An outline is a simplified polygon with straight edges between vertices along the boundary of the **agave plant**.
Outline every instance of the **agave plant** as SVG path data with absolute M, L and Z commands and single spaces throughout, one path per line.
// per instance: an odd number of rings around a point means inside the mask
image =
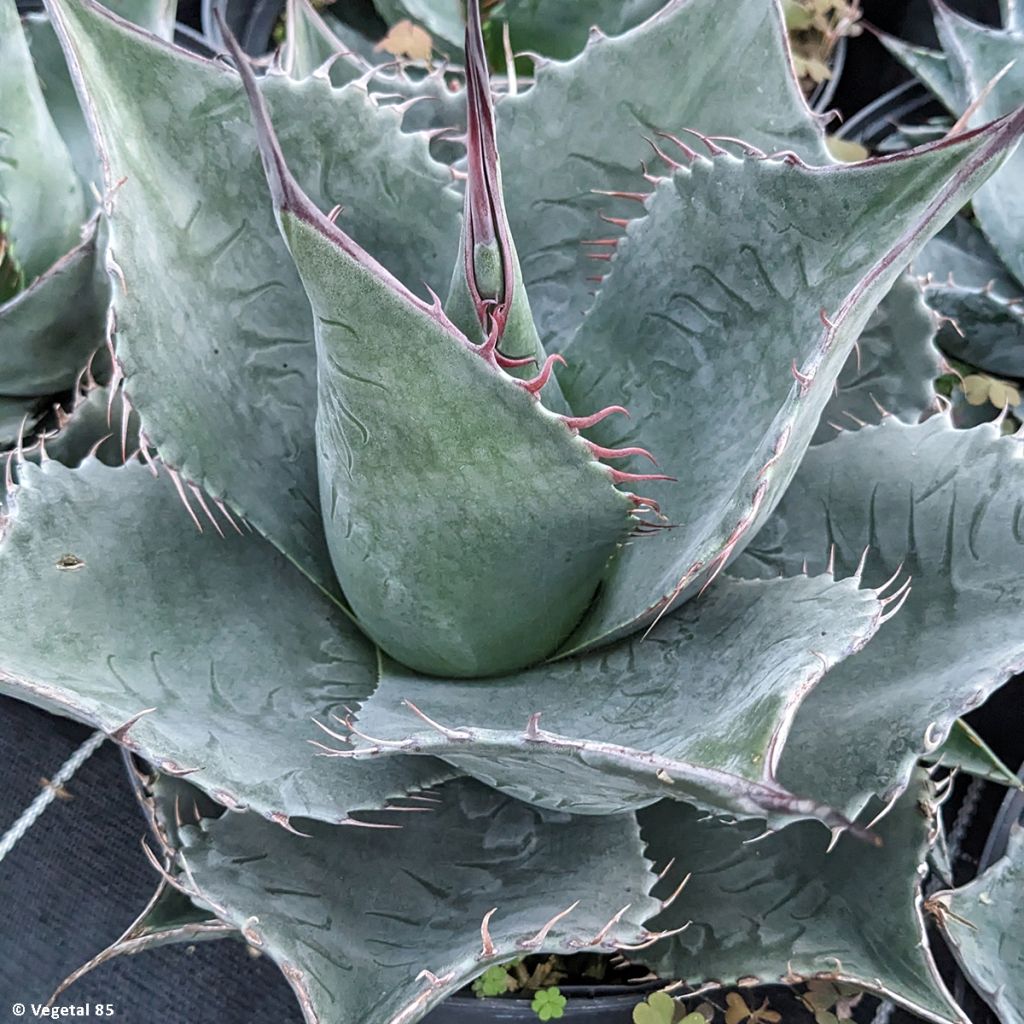
M 972 206 L 975 222 L 961 217 L 915 261 L 915 271 L 929 278 L 926 288 L 929 304 L 950 320 L 941 333 L 941 345 L 951 355 L 997 376 L 1024 380 L 1024 202 L 1021 197 L 1024 180 L 1024 160 L 1018 153 L 973 197 Z M 941 0 L 932 5 L 941 51 L 912 46 L 888 35 L 880 38 L 890 51 L 929 87 L 959 123 L 978 124 L 1015 108 L 1024 98 L 1024 13 L 1015 0 L 1001 0 L 1002 29 L 979 24 L 953 11 Z
M 228 36 L 236 67 L 187 54 L 86 0 L 46 0 L 98 153 L 111 383 L 81 396 L 55 435 L 11 451 L 0 550 L 0 689 L 103 730 L 129 753 L 157 841 L 161 890 L 121 947 L 238 934 L 279 963 L 309 1021 L 410 1022 L 492 966 L 527 952 L 626 951 L 670 979 L 786 983 L 817 976 L 893 999 L 931 1021 L 964 1021 L 935 971 L 924 937 L 920 874 L 939 833 L 936 786 L 917 765 L 921 757 L 956 759 L 965 739 L 957 719 L 1024 666 L 1021 444 L 989 426 L 961 432 L 930 410 L 935 323 L 903 268 L 1008 156 L 1024 128 L 1020 112 L 901 156 L 833 165 L 791 69 L 782 14 L 775 0 L 742 0 L 727 30 L 713 0 L 673 0 L 622 36 L 593 37 L 577 58 L 541 67 L 532 88 L 493 103 L 475 6 L 466 33 L 465 156 L 454 169 L 431 155 L 435 132 L 410 125 L 408 103 L 313 58 L 340 49 L 300 4 L 281 60 L 259 79 Z M 980 947 L 1015 927 L 1006 907 L 977 923 Z
M 104 337 L 104 313 L 109 297 L 102 262 L 97 259 L 99 222 L 89 184 L 99 180 L 96 158 L 59 45 L 46 17 L 30 14 L 20 24 L 14 3 L 4 3 L 0 12 L 0 90 L 5 100 L 0 117 L 0 347 L 4 368 L 0 394 L 0 447 L 6 447 L 25 431 L 46 422 L 52 403 L 68 399 L 86 363 Z M 110 9 L 170 40 L 175 15 L 172 6 L 141 0 L 111 0 Z M 110 370 L 98 364 L 96 369 L 101 379 Z

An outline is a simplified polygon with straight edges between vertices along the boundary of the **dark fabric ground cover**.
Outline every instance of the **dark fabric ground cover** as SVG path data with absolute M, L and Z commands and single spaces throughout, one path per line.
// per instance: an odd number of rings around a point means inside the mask
M 72 799 L 55 801 L 0 865 L 0 1024 L 13 1023 L 12 1003 L 45 1002 L 62 979 L 118 937 L 136 916 L 156 887 L 157 876 L 139 846 L 147 828 L 124 773 L 121 757 L 109 742 L 85 763 L 67 787 Z M 225 940 L 188 947 L 164 948 L 108 962 L 73 986 L 61 999 L 62 1005 L 113 1003 L 120 1024 L 300 1024 L 301 1018 L 290 989 L 271 962 L 250 956 L 242 943 Z M 50 776 L 89 734 L 88 729 L 0 697 L 0 833 L 4 833 L 37 794 L 43 777 Z M 21 1021 L 33 1020 L 30 1008 Z

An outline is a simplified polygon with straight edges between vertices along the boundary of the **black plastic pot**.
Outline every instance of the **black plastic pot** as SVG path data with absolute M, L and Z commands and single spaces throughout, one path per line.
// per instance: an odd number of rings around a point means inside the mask
M 908 80 L 886 92 L 847 120 L 836 133 L 839 138 L 860 143 L 872 151 L 879 149 L 888 137 L 898 131 L 901 124 L 922 124 L 931 117 L 945 113 L 944 109 L 926 87 L 916 80 Z
M 848 37 L 842 36 L 837 40 L 829 60 L 830 77 L 819 83 L 808 98 L 808 102 L 812 110 L 818 113 L 823 113 L 828 110 L 836 93 L 846 60 L 848 44 Z
M 632 1024 L 632 1012 L 634 1007 L 645 999 L 646 995 L 658 988 L 659 984 L 615 985 L 593 987 L 565 985 L 559 986 L 561 992 L 568 1000 L 560 1020 L 567 1022 L 586 1022 L 590 1024 Z M 424 1020 L 424 1024 L 537 1024 L 537 1016 L 531 1008 L 531 1000 L 526 998 L 479 998 L 472 996 L 456 995 L 431 1012 Z

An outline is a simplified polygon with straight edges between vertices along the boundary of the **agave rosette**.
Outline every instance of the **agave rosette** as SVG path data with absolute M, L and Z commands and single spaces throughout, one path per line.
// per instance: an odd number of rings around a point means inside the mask
M 84 397 L 45 451 L 13 451 L 1 546 L 0 689 L 103 729 L 153 769 L 138 785 L 160 844 L 162 882 L 216 918 L 147 931 L 147 945 L 229 925 L 280 963 L 310 1021 L 411 1022 L 490 965 L 526 952 L 624 949 L 687 981 L 790 980 L 823 972 L 895 999 L 932 1021 L 960 1021 L 923 943 L 918 875 L 935 835 L 933 789 L 914 765 L 940 747 L 959 717 L 1024 665 L 1020 445 L 989 426 L 963 432 L 928 411 L 936 325 L 903 269 L 1007 157 L 1024 126 L 1020 113 L 903 155 L 837 166 L 792 74 L 781 12 L 772 0 L 744 0 L 726 28 L 709 0 L 673 0 L 622 36 L 593 36 L 578 57 L 541 66 L 530 89 L 493 102 L 478 21 L 471 7 L 464 89 L 465 152 L 454 167 L 434 158 L 437 131 L 412 124 L 409 92 L 437 86 L 402 76 L 397 98 L 338 68 L 339 48 L 304 4 L 292 3 L 282 58 L 259 79 L 229 38 L 235 65 L 191 56 L 85 0 L 47 0 L 103 168 L 102 260 L 109 273 L 112 386 Z M 737 914 L 724 894 L 748 889 L 769 863 L 774 877 Z M 850 427 L 832 440 L 820 423 Z

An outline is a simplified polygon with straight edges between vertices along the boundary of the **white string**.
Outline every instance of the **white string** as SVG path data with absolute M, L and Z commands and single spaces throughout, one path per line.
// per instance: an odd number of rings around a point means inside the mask
M 42 790 L 16 821 L 0 839 L 0 863 L 39 818 L 57 795 L 60 788 L 71 779 L 83 763 L 96 751 L 106 738 L 102 731 L 97 731 L 90 736 L 65 762 L 54 777 Z

